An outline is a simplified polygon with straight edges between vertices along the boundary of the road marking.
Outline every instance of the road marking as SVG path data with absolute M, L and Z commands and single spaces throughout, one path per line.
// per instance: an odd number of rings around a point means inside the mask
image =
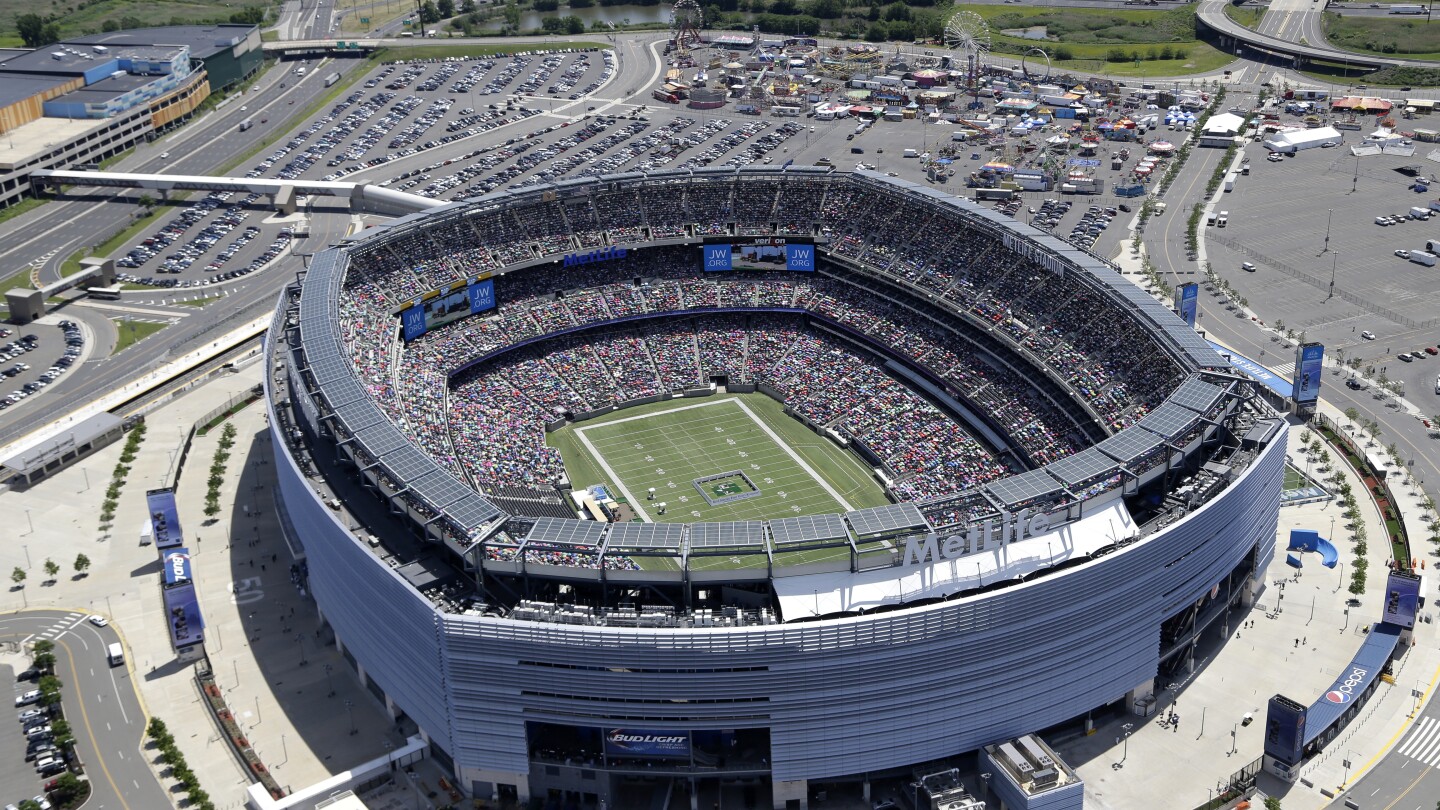
M 115 792 L 118 801 L 125 810 L 131 810 L 129 806 L 110 773 L 107 766 L 101 749 L 94 735 L 89 719 L 85 701 L 82 699 L 76 702 L 80 705 L 81 721 L 95 753 L 95 758 L 99 763 L 106 780 Z M 76 668 L 74 655 L 70 653 L 69 646 L 62 641 L 61 645 L 65 648 L 68 656 L 71 672 L 75 682 L 78 682 L 78 672 Z M 139 790 L 138 782 L 134 787 Z

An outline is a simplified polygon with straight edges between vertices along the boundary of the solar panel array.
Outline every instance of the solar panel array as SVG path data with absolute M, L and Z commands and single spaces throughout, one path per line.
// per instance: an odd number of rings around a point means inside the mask
M 779 546 L 818 542 L 847 540 L 849 534 L 844 522 L 838 514 L 822 514 L 779 519 L 769 521 L 770 534 L 775 545 Z
M 1053 497 L 1063 493 L 1063 486 L 1043 469 L 1036 469 L 986 484 L 984 489 L 1007 508 L 1018 507 L 1022 505 Z
M 611 525 L 607 540 L 607 547 L 612 550 L 619 549 L 656 550 L 680 550 L 685 534 L 685 524 L 671 523 L 647 523 L 625 522 Z
M 537 519 L 524 538 L 526 543 L 541 543 L 554 546 L 575 547 L 599 547 L 608 525 L 597 522 L 547 517 Z
M 761 521 L 735 521 L 733 522 L 703 522 L 690 524 L 689 533 L 691 549 L 746 548 L 763 548 L 765 544 L 765 524 Z
M 905 503 L 850 511 L 844 517 L 859 537 L 864 537 L 908 531 L 927 531 L 932 528 L 929 522 L 914 504 Z

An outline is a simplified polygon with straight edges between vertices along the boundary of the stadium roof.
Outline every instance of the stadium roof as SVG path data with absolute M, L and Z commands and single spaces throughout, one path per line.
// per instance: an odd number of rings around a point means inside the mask
M 74 81 L 79 77 L 63 75 L 45 75 L 15 72 L 10 72 L 0 69 L 0 109 L 42 94 L 65 83 Z M 4 63 L 0 63 L 2 69 Z
M 206 59 L 223 50 L 231 48 L 246 40 L 253 31 L 258 31 L 258 26 L 247 24 L 220 24 L 216 25 L 187 25 L 143 28 L 87 35 L 65 40 L 66 43 L 82 44 L 88 47 L 98 44 L 110 47 L 154 44 L 189 45 L 192 58 Z
M 1064 493 L 1064 487 L 1043 469 L 1036 469 L 998 480 L 985 485 L 984 489 L 1002 505 L 1007 509 L 1016 509 L 1037 501 L 1058 496 Z
M 905 503 L 850 511 L 846 513 L 845 517 L 857 536 L 863 538 L 904 532 L 930 530 L 931 526 L 917 507 L 909 503 Z
M 735 521 L 733 522 L 703 522 L 690 524 L 690 547 L 692 551 L 734 548 L 762 548 L 766 546 L 764 521 Z
M 1077 487 L 1116 474 L 1120 471 L 1120 464 L 1093 446 L 1080 452 L 1062 459 L 1049 465 L 1045 468 L 1048 473 L 1069 487 Z
M 528 544 L 533 543 L 572 548 L 598 548 L 605 534 L 606 524 L 589 521 L 548 517 L 537 518 L 523 540 Z
M 607 537 L 607 550 L 662 550 L 679 551 L 685 534 L 685 524 L 673 523 L 648 523 L 625 522 L 611 524 Z
M 772 539 L 776 547 L 787 545 L 847 540 L 849 533 L 843 520 L 837 514 L 822 514 L 769 520 L 769 525 Z

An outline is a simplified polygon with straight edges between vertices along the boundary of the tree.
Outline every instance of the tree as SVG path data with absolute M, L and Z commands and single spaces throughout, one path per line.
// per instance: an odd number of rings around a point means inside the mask
M 23 583 L 27 576 L 24 570 L 17 566 L 12 570 L 11 579 L 18 586 L 23 586 Z
M 60 570 L 60 566 L 51 559 L 47 558 L 44 563 L 43 567 L 48 577 L 52 580 L 57 576 Z
M 582 19 L 573 15 L 569 15 L 563 18 L 565 33 L 572 35 L 582 34 L 585 30 L 585 25 Z
M 1359 417 L 1359 410 L 1353 406 L 1348 408 L 1344 411 L 1344 415 L 1348 421 L 1352 422 L 1352 423 L 1357 421 Z
M 466 14 L 473 13 L 476 9 L 474 0 L 462 0 L 459 9 L 460 12 Z
M 534 0 L 532 7 L 537 12 L 552 12 L 558 10 L 560 4 L 560 0 Z
M 52 23 L 47 23 L 39 14 L 28 13 L 16 16 L 15 26 L 24 43 L 28 47 L 38 47 L 54 43 L 59 40 L 59 28 Z
M 420 14 L 420 20 L 422 24 L 428 24 L 436 22 L 440 19 L 439 11 L 433 0 L 425 0 L 421 7 Z
M 83 787 L 81 780 L 72 772 L 66 771 L 56 779 L 56 786 L 52 792 L 52 797 L 58 800 L 58 804 L 67 804 L 79 797 Z
M 1276 797 L 1265 797 L 1264 804 L 1265 810 L 1281 810 L 1281 800 Z
M 437 7 L 439 14 L 442 19 L 447 19 L 456 16 L 456 8 L 453 0 L 438 0 Z
M 25 799 L 17 805 L 18 810 L 41 810 L 41 805 L 33 799 Z
M 507 27 L 514 29 L 519 27 L 521 16 L 521 12 L 515 0 L 508 0 L 504 9 L 503 14 Z
M 102 31 L 107 32 L 121 31 L 119 21 L 112 19 L 105 21 L 102 25 Z
M 77 575 L 85 576 L 91 564 L 91 562 L 87 555 L 79 553 L 76 558 L 73 565 Z

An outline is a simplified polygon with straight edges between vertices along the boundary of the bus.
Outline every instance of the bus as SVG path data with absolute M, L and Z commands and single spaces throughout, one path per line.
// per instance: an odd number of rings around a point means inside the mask
M 123 649 L 120 643 L 116 642 L 108 645 L 107 652 L 107 659 L 111 667 L 122 665 L 125 661 Z
M 1425 14 L 1426 10 L 1425 6 L 1408 4 L 1392 4 L 1389 8 L 1388 14 L 1409 15 L 1418 15 Z
M 87 297 L 98 300 L 120 300 L 122 287 L 119 284 L 107 286 L 95 286 L 89 287 L 86 291 Z

